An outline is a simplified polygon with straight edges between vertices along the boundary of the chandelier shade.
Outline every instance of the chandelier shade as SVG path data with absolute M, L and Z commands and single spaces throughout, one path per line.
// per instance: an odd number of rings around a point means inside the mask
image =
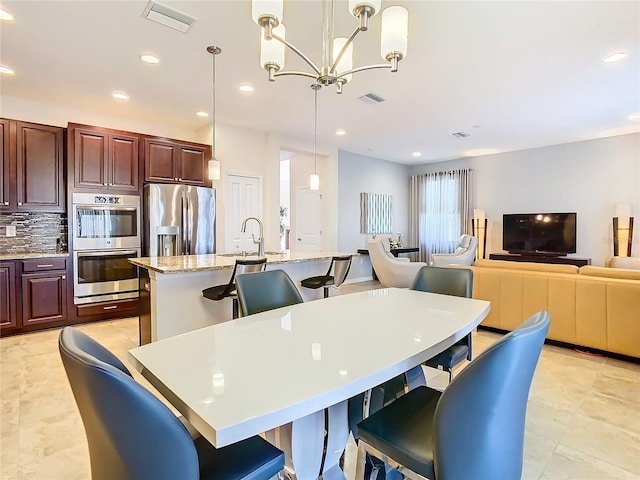
M 276 72 L 284 68 L 285 62 L 285 44 L 277 41 L 267 40 L 264 37 L 264 28 L 261 28 L 261 51 L 260 60 L 261 66 L 268 71 L 272 69 Z M 277 34 L 283 39 L 285 39 L 286 31 L 284 24 L 279 24 L 277 27 L 273 28 L 273 33 Z
M 408 39 L 408 12 L 406 8 L 399 6 L 393 6 L 386 8 L 382 14 L 381 52 L 382 58 L 389 61 L 397 55 L 399 55 L 399 61 L 407 55 Z
M 391 6 L 382 11 L 381 56 L 389 63 L 353 67 L 353 42 L 357 35 L 368 30 L 369 19 L 375 16 L 381 9 L 381 0 L 348 0 L 349 12 L 360 21 L 349 37 L 333 37 L 336 0 L 322 0 L 322 62 L 317 64 L 289 41 L 285 37 L 285 31 L 283 23 L 283 0 L 252 0 L 252 18 L 261 28 L 261 66 L 269 73 L 269 81 L 275 81 L 276 77 L 287 75 L 295 75 L 313 78 L 321 86 L 336 85 L 337 93 L 342 93 L 342 87 L 351 80 L 354 73 L 375 69 L 389 69 L 393 72 L 398 72 L 398 62 L 406 57 L 408 44 L 408 10 L 401 6 Z M 298 55 L 311 69 L 311 71 L 284 71 L 284 52 L 286 48 Z
M 346 37 L 336 37 L 333 42 L 333 60 L 336 65 L 336 72 L 344 72 L 353 69 L 353 44 L 348 44 L 341 58 L 336 62 L 338 53 L 341 52 L 348 40 Z M 344 83 L 348 83 L 352 78 L 352 74 L 348 74 L 343 77 Z
M 252 0 L 252 19 L 259 25 L 261 25 L 261 19 L 266 18 L 270 18 L 274 19 L 274 26 L 281 22 L 283 15 L 283 0 Z

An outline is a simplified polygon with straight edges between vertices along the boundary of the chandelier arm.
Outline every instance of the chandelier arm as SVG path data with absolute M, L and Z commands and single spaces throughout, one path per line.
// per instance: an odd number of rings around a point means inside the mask
M 300 57 L 315 71 L 317 75 L 320 75 L 321 73 L 320 69 L 301 51 L 296 47 L 275 33 L 272 34 L 273 39 L 275 39 L 279 41 L 292 50 Z
M 315 80 L 317 80 L 318 76 L 317 75 L 306 72 L 298 71 L 280 71 L 282 72 L 277 72 L 273 75 L 276 77 L 281 76 L 290 76 L 294 75 L 303 76 L 311 78 Z
M 347 40 L 344 45 L 330 69 L 330 74 L 334 73 L 337 66 L 350 44 L 352 44 L 355 38 L 361 30 L 359 26 L 358 26 Z
M 370 65 L 356 68 L 343 72 L 335 78 L 339 79 L 351 74 L 359 72 L 364 71 L 375 69 L 391 69 L 393 65 L 389 64 L 378 64 L 374 65 Z

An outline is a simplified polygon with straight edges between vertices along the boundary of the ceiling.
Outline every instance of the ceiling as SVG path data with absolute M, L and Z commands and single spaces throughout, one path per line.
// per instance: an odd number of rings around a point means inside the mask
M 319 91 L 318 142 L 356 153 L 407 164 L 414 164 L 543 146 L 640 131 L 640 121 L 628 117 L 640 111 L 640 2 L 636 1 L 474 1 L 383 1 L 383 5 L 404 4 L 409 12 L 409 50 L 397 73 L 379 70 L 357 73 L 339 96 L 331 86 Z M 278 133 L 306 140 L 313 139 L 313 92 L 308 78 L 287 76 L 270 83 L 259 65 L 259 27 L 252 22 L 250 1 L 160 1 L 198 19 L 185 34 L 141 17 L 148 1 L 19 1 L 1 1 L 16 19 L 0 25 L 0 62 L 13 68 L 16 74 L 0 78 L 2 95 L 58 104 L 74 109 L 197 130 L 212 122 L 195 116 L 195 111 L 212 109 L 212 59 L 205 46 L 215 44 L 223 49 L 217 59 L 216 122 Z M 319 64 L 321 53 L 322 8 L 320 0 L 286 0 L 284 14 L 288 40 Z M 380 19 L 371 19 L 371 29 L 355 38 L 354 66 L 382 62 L 379 53 Z M 347 36 L 357 22 L 348 12 L 347 1 L 336 1 L 335 34 Z M 305 64 L 288 51 L 286 70 L 306 70 Z M 151 52 L 162 60 L 158 65 L 143 64 L 138 56 Z M 609 64 L 602 63 L 607 54 L 627 52 L 625 60 Z M 375 106 L 358 99 L 369 92 L 386 99 Z M 110 98 L 113 90 L 125 90 L 131 98 L 124 103 Z M 238 90 L 244 82 L 256 89 L 249 95 Z M 463 131 L 471 135 L 463 139 L 450 134 Z M 347 130 L 344 138 L 334 135 L 338 128 Z

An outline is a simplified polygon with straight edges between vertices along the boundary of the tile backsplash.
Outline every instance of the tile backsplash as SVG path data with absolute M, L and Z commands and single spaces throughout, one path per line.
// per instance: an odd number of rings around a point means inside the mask
M 58 250 L 67 251 L 67 214 L 53 213 L 19 212 L 21 213 L 0 213 L 0 253 L 54 253 Z M 16 237 L 6 237 L 6 226 L 15 226 L 16 232 Z

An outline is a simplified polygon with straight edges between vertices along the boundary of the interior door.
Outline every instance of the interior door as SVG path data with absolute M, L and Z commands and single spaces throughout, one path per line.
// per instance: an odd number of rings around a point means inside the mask
M 259 228 L 257 222 L 253 221 L 248 222 L 245 234 L 241 232 L 242 221 L 251 216 L 256 217 L 262 220 L 261 195 L 260 177 L 245 175 L 225 174 L 225 252 L 257 252 L 258 246 L 252 242 L 252 234 L 259 237 Z
M 317 191 L 310 190 L 309 188 L 298 188 L 296 191 L 296 203 L 294 233 L 295 246 L 295 250 L 313 252 L 321 251 L 322 241 L 321 219 L 322 217 L 322 195 Z

